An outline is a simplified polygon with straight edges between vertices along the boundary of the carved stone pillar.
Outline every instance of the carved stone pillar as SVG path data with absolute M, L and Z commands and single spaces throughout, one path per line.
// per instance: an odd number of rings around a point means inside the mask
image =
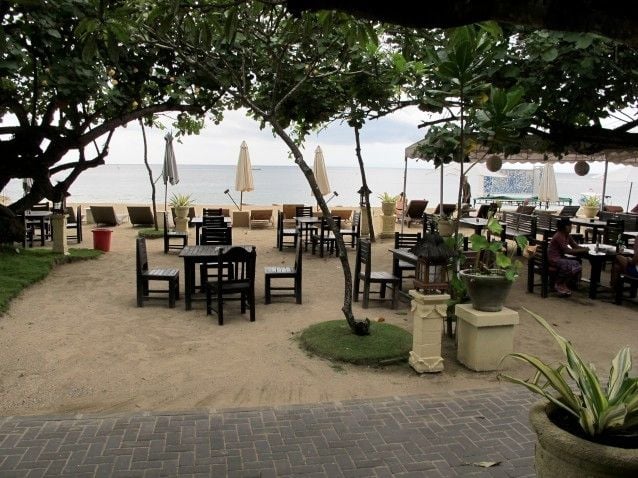
M 52 252 L 67 255 L 69 254 L 68 250 L 66 228 L 66 214 L 60 214 L 54 213 L 51 218 L 52 238 Z
M 370 233 L 368 221 L 368 212 L 366 207 L 362 207 L 361 209 L 360 227 L 360 236 L 365 238 L 369 237 Z
M 450 298 L 449 294 L 433 295 L 426 295 L 411 289 L 409 293 L 413 299 L 411 303 L 411 313 L 413 320 L 413 348 L 409 356 L 409 364 L 419 373 L 442 371 L 444 367 L 441 355 L 441 342 L 443 323 L 446 316 L 447 302 Z
M 396 215 L 392 214 L 392 215 L 381 215 L 382 223 L 382 230 L 378 237 L 383 238 L 394 238 L 396 218 Z

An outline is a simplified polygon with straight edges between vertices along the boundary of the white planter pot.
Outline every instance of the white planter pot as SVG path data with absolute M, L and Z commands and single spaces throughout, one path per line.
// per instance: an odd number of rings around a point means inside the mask
M 179 218 L 183 219 L 187 217 L 190 208 L 187 206 L 177 206 L 179 207 L 175 207 L 175 213 L 177 218 Z
M 594 218 L 600 207 L 596 206 L 581 206 L 580 210 L 581 210 L 583 215 L 588 218 Z
M 396 202 L 392 201 L 394 202 L 382 202 L 381 207 L 382 207 L 382 211 L 384 215 L 389 216 L 394 215 L 396 210 Z

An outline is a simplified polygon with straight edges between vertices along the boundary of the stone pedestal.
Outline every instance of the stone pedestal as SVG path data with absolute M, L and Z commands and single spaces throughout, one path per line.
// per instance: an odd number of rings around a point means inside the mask
M 460 304 L 455 306 L 455 314 L 457 318 L 457 338 L 458 342 L 457 359 L 471 370 L 482 371 L 498 370 L 502 359 L 508 354 L 513 352 L 514 332 L 514 326 L 520 322 L 518 312 L 504 307 L 500 312 L 490 312 L 478 311 L 469 304 Z
M 180 218 L 176 217 L 175 220 L 175 230 L 181 232 L 188 232 L 188 226 L 189 218 Z
M 87 224 L 94 224 L 94 221 L 91 208 L 86 208 L 84 212 L 86 223 Z
M 436 295 L 426 295 L 414 290 L 408 291 L 412 298 L 411 307 L 411 312 L 413 319 L 413 348 L 409 356 L 409 363 L 418 373 L 439 372 L 443 370 L 443 359 L 441 355 L 441 342 L 443 322 L 446 316 L 447 302 L 450 298 L 448 294 Z
M 395 230 L 396 219 L 396 215 L 381 215 L 382 223 L 382 230 L 378 237 L 382 238 L 394 238 Z
M 52 252 L 67 255 L 69 254 L 68 250 L 66 228 L 66 214 L 55 214 L 51 215 L 52 241 Z
M 249 221 L 250 215 L 249 211 L 234 211 L 232 214 L 232 223 L 233 227 L 249 227 Z

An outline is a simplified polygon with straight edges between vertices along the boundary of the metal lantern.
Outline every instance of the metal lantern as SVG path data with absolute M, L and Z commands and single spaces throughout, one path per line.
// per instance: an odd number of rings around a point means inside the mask
M 590 169 L 590 167 L 588 163 L 582 160 L 579 161 L 574 164 L 574 170 L 577 175 L 579 176 L 583 176 L 587 175 Z
M 500 170 L 502 166 L 502 160 L 499 156 L 495 155 L 491 155 L 493 156 L 488 157 L 486 161 L 486 166 L 488 170 L 492 172 L 496 172 Z
M 367 204 L 366 199 L 366 191 L 368 195 L 373 191 L 368 190 L 370 189 L 363 186 L 356 192 L 359 194 L 360 198 L 360 206 L 361 208 L 365 208 Z

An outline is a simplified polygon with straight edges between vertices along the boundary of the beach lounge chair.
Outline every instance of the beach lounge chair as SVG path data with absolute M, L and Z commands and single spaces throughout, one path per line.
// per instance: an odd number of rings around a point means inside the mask
M 567 206 L 563 206 L 563 207 L 559 213 L 559 216 L 564 217 L 575 217 L 580 207 L 579 205 L 565 205 Z
M 179 273 L 178 269 L 171 268 L 149 269 L 147 254 L 146 243 L 144 238 L 136 238 L 136 250 L 137 306 L 143 308 L 143 302 L 149 298 L 151 293 L 159 293 L 168 294 L 169 300 L 169 308 L 175 308 L 175 301 L 179 299 Z M 150 281 L 163 281 L 168 283 L 168 290 L 150 290 L 149 285 Z
M 137 225 L 154 226 L 155 223 L 151 207 L 149 206 L 127 206 L 128 213 L 130 222 L 133 226 Z
M 301 241 L 297 241 L 296 246 L 296 250 L 295 263 L 294 267 L 286 266 L 265 267 L 265 303 L 270 305 L 272 297 L 295 297 L 297 304 L 302 304 L 302 245 Z M 272 280 L 293 279 L 293 284 L 286 286 L 272 286 Z M 293 293 L 281 294 L 272 294 L 272 291 L 293 291 Z
M 66 226 L 67 232 L 67 240 L 72 239 L 76 240 L 78 244 L 82 242 L 83 239 L 82 234 L 82 210 L 80 205 L 77 208 L 77 214 L 72 207 L 66 207 L 65 211 L 67 216 L 67 222 Z M 70 233 L 67 231 L 73 231 Z
M 423 215 L 427 206 L 428 202 L 427 200 L 412 200 L 408 202 L 408 206 L 405 212 L 405 221 L 410 228 L 413 222 L 421 222 L 423 219 Z M 399 216 L 398 221 L 402 220 Z
M 447 216 L 451 216 L 456 210 L 456 204 L 450 203 L 444 203 L 443 206 L 443 214 Z M 441 213 L 441 204 L 438 204 L 433 213 L 435 215 L 440 215 Z
M 123 223 L 127 217 L 126 215 L 116 215 L 115 210 L 112 206 L 92 206 L 90 207 L 94 222 L 97 225 L 104 225 L 115 226 L 119 225 Z
M 296 207 L 303 207 L 303 204 L 282 204 L 282 208 L 284 223 L 284 227 L 287 228 L 296 226 L 294 217 L 296 216 Z
M 249 220 L 249 228 L 258 227 L 269 227 L 273 226 L 272 213 L 272 209 L 265 209 L 263 210 L 251 210 Z
M 340 209 L 342 210 L 333 209 L 330 214 L 334 217 L 340 217 L 342 221 L 343 224 L 343 222 L 347 222 L 349 223 L 352 216 L 352 209 Z
M 359 294 L 363 293 L 362 308 L 368 308 L 370 298 L 370 294 L 378 294 L 381 299 L 385 299 L 387 287 L 390 286 L 392 290 L 392 309 L 396 308 L 398 296 L 399 283 L 400 279 L 388 272 L 373 272 L 371 269 L 371 245 L 369 239 L 362 239 L 358 241 L 356 258 L 353 290 L 353 298 L 356 303 L 359 299 Z M 380 284 L 380 291 L 370 291 L 371 284 Z M 363 280 L 363 291 L 360 291 L 360 284 Z

